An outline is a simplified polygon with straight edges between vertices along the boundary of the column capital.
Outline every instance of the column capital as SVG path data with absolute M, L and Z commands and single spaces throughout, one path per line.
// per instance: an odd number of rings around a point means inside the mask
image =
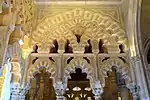
M 103 88 L 101 84 L 100 85 L 100 81 L 96 81 L 93 87 L 93 91 L 92 91 L 94 95 L 95 99 L 95 100 L 99 100 L 101 97 L 102 92 L 103 94 Z
M 57 99 L 55 100 L 63 100 L 64 96 L 63 96 L 65 92 L 65 90 L 64 85 L 62 81 L 56 81 L 55 86 L 56 95 Z
M 137 100 L 139 97 L 140 86 L 139 86 L 134 83 L 127 85 L 127 88 L 129 88 L 131 93 L 132 93 L 134 100 Z

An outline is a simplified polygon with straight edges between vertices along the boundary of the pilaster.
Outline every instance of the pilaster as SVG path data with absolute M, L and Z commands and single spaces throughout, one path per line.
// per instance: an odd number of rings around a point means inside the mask
M 145 77 L 143 73 L 142 64 L 140 57 L 138 55 L 136 56 L 131 57 L 131 60 L 130 58 L 132 65 L 132 66 L 135 76 L 135 84 L 134 82 L 132 83 L 137 85 L 132 85 L 132 87 L 139 87 L 140 89 L 140 91 L 136 93 L 138 94 L 139 92 L 139 96 L 140 100 L 144 100 L 148 98 L 147 91 L 147 85 L 145 85 Z M 137 100 L 136 98 L 135 100 Z

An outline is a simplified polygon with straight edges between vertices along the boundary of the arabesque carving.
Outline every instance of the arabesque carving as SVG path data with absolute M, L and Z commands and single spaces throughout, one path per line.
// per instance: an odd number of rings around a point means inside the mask
M 101 79 L 101 81 L 104 88 L 105 84 L 105 78 L 108 77 L 107 74 L 108 71 L 112 72 L 110 71 L 112 71 L 112 67 L 115 67 L 116 71 L 122 74 L 122 78 L 125 79 L 126 84 L 130 84 L 131 82 L 131 74 L 130 69 L 128 64 L 123 62 L 122 60 L 117 57 L 110 57 L 110 58 L 102 62 L 102 67 L 100 68 L 101 72 L 100 70 L 102 76 Z
M 34 77 L 33 75 L 37 72 L 41 73 L 40 72 L 40 70 L 39 72 L 40 68 L 46 67 L 44 68 L 46 68 L 46 72 L 47 70 L 50 74 L 51 72 L 51 79 L 52 77 L 54 82 L 57 75 L 57 69 L 56 64 L 53 64 L 55 63 L 51 61 L 48 59 L 44 58 L 40 58 L 38 59 L 37 59 L 35 63 L 29 67 L 31 68 L 28 69 L 27 78 L 28 83 L 30 79 Z
M 97 40 L 102 39 L 104 40 L 104 44 L 107 45 L 113 45 L 124 44 L 126 47 L 127 43 L 126 45 L 127 38 L 126 40 L 125 32 L 121 26 L 118 22 L 114 20 L 110 17 L 104 14 L 94 12 L 85 10 L 80 8 L 76 8 L 66 12 L 57 14 L 58 15 L 53 16 L 49 16 L 42 20 L 40 24 L 38 25 L 36 30 L 32 33 L 32 43 L 38 43 L 40 48 L 46 50 L 52 42 L 54 39 L 58 39 L 61 37 L 62 37 L 69 40 L 73 48 L 73 51 L 77 51 L 80 47 L 80 50 L 84 50 L 83 49 L 86 44 L 87 40 L 96 38 Z M 81 36 L 80 39 L 80 43 L 77 42 L 77 39 L 75 35 L 77 35 Z M 113 41 L 109 41 L 112 36 L 116 38 L 111 39 Z

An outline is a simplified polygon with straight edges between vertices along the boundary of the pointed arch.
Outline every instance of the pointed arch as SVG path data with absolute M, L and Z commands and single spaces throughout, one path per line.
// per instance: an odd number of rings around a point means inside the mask
M 131 76 L 130 69 L 128 64 L 123 62 L 122 60 L 117 57 L 112 57 L 108 59 L 104 61 L 103 61 L 101 69 L 102 76 L 101 79 L 102 84 L 103 88 L 105 85 L 105 78 L 108 77 L 107 74 L 108 71 L 112 72 L 110 71 L 112 71 L 112 67 L 115 67 L 116 71 L 120 73 L 121 73 L 123 79 L 125 79 L 126 84 L 130 84 L 131 82 Z

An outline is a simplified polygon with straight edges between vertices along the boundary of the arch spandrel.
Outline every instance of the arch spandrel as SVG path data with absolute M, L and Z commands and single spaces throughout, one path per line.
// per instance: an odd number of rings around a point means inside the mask
M 126 45 L 127 38 L 126 37 L 124 29 L 121 27 L 120 23 L 113 19 L 109 16 L 104 14 L 94 12 L 85 10 L 86 9 L 76 8 L 78 9 L 74 9 L 64 12 L 65 13 L 60 13 L 54 16 L 49 16 L 42 20 L 40 24 L 38 25 L 36 30 L 32 33 L 32 43 L 38 43 L 43 49 L 48 48 L 46 45 L 46 47 L 42 47 L 43 45 L 47 44 L 49 45 L 54 39 L 58 39 L 59 37 L 63 37 L 66 39 L 70 40 L 70 42 L 74 49 L 75 48 L 76 48 L 78 44 L 76 40 L 75 34 L 80 34 L 81 36 L 81 43 L 84 47 L 87 40 L 92 39 L 96 37 L 99 41 L 99 39 L 104 39 L 105 41 L 104 45 L 105 44 L 107 45 L 113 42 L 109 40 L 109 37 L 114 36 L 118 37 L 118 41 L 116 40 L 115 40 L 117 44 L 122 44 Z

